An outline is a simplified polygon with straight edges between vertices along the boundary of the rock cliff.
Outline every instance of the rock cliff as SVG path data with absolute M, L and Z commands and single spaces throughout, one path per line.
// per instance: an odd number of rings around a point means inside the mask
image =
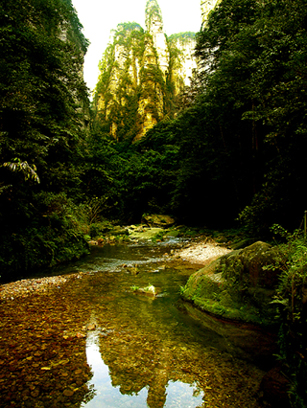
M 100 76 L 96 88 L 94 100 L 96 111 L 96 117 L 103 131 L 111 135 L 118 141 L 125 139 L 138 140 L 151 128 L 161 120 L 168 120 L 176 115 L 176 104 L 178 97 L 183 90 L 190 85 L 190 80 L 197 65 L 197 61 L 194 55 L 195 42 L 195 33 L 190 32 L 175 34 L 168 37 L 164 34 L 162 14 L 159 6 L 156 0 L 148 0 L 146 6 L 146 31 L 138 23 L 127 23 L 119 24 L 114 32 L 113 38 L 106 50 L 100 63 Z
M 202 0 L 201 3 L 202 20 L 202 24 L 205 25 L 208 19 L 210 13 L 218 4 L 222 0 Z

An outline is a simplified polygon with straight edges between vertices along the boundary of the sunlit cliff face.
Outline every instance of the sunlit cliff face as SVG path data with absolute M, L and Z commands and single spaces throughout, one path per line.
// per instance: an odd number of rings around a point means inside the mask
M 186 33 L 174 34 L 168 38 L 164 33 L 162 13 L 156 0 L 148 0 L 145 8 L 146 24 L 146 31 L 136 23 L 125 23 L 119 24 L 115 33 L 113 43 L 107 48 L 101 66 L 101 82 L 97 84 L 96 104 L 99 118 L 103 126 L 109 129 L 109 133 L 117 140 L 122 140 L 130 137 L 136 140 L 141 138 L 154 126 L 166 116 L 170 118 L 176 115 L 176 98 L 191 84 L 191 80 L 198 67 L 194 51 L 196 43 L 194 33 Z M 204 19 L 219 0 L 204 0 L 201 5 Z
M 221 0 L 201 0 L 201 6 L 202 20 L 202 24 L 205 25 L 208 19 L 209 14 Z

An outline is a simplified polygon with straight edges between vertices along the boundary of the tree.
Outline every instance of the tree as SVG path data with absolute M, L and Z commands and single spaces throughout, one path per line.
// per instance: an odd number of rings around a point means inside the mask
M 22 169 L 22 163 L 27 163 L 28 169 L 37 169 L 36 173 L 40 180 L 40 184 L 25 181 L 18 173 L 9 171 L 9 166 L 1 166 L 0 171 L 0 181 L 7 187 L 0 196 L 2 239 L 5 243 L 6 250 L 10 243 L 10 237 L 15 237 L 23 231 L 32 229 L 34 224 L 43 226 L 46 222 L 43 217 L 41 206 L 48 194 L 59 194 L 65 191 L 69 195 L 80 194 L 80 161 L 84 147 L 84 115 L 88 103 L 87 90 L 82 77 L 83 58 L 88 44 L 81 32 L 81 26 L 70 0 L 22 0 L 18 2 L 9 0 L 0 4 L 0 164 L 17 162 Z M 6 267 L 8 262 L 2 245 L 0 257 L 1 266 Z M 23 257 L 27 256 L 23 247 Z M 53 212 L 49 209 L 47 213 Z
M 273 223 L 285 223 L 290 228 L 296 227 L 304 208 L 304 203 L 300 185 L 304 184 L 307 175 L 303 163 L 302 155 L 306 148 L 305 95 L 301 90 L 306 88 L 306 26 L 305 1 L 268 1 L 240 0 L 232 1 L 224 0 L 215 11 L 211 13 L 208 24 L 198 35 L 197 52 L 203 63 L 206 88 L 205 92 L 218 107 L 216 118 L 220 123 L 226 145 L 233 156 L 233 150 L 237 144 L 243 147 L 241 157 L 245 163 L 243 167 L 245 173 L 249 174 L 249 183 L 252 187 L 253 202 L 241 214 L 241 219 L 248 223 L 249 228 L 262 233 Z M 238 133 L 232 128 L 230 134 L 226 129 L 230 113 L 237 122 Z M 248 192 L 248 186 L 245 182 L 241 193 Z M 236 132 L 238 137 L 232 138 Z M 249 192 L 246 197 L 252 197 Z

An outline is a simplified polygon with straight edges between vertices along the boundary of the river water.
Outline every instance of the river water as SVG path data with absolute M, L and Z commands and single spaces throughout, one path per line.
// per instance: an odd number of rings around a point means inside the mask
M 0 339 L 0 390 L 3 396 L 0 406 L 51 408 L 67 407 L 80 408 L 201 408 L 261 407 L 258 398 L 259 385 L 265 372 L 241 345 L 233 343 L 227 333 L 227 324 L 221 332 L 205 324 L 193 310 L 180 300 L 180 289 L 199 266 L 169 258 L 167 254 L 179 244 L 175 241 L 154 245 L 144 244 L 108 245 L 94 248 L 90 256 L 59 270 L 54 274 L 65 274 L 73 272 L 83 272 L 79 277 L 45 295 L 35 295 L 6 302 L 0 311 L 2 315 Z
M 260 368 L 242 358 L 242 350 L 231 344 L 228 337 L 218 334 L 188 314 L 180 299 L 180 289 L 197 267 L 187 263 L 168 262 L 165 256 L 176 243 L 171 243 L 152 246 L 136 244 L 136 245 L 107 246 L 95 249 L 89 261 L 76 266 L 80 270 L 93 269 L 91 283 L 87 289 L 92 303 L 92 311 L 91 320 L 97 329 L 88 333 L 86 347 L 87 360 L 93 371 L 93 376 L 88 385 L 91 391 L 82 404 L 82 408 L 146 407 L 155 408 L 237 407 L 258 406 L 256 399 L 259 383 L 264 373 Z M 150 286 L 155 288 L 156 296 L 139 290 Z

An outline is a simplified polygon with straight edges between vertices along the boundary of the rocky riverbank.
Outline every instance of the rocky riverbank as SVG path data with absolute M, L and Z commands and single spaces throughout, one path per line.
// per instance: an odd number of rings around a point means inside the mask
M 23 297 L 27 297 L 33 294 L 46 293 L 53 289 L 61 289 L 62 286 L 70 280 L 75 279 L 80 279 L 85 274 L 81 272 L 76 274 L 64 275 L 66 276 L 61 275 L 52 277 L 48 277 L 28 279 L 24 279 L 4 284 L 0 286 L 0 300 L 4 300 L 6 299 L 13 300 L 17 298 Z
M 35 330 L 42 329 L 49 335 L 49 330 L 45 325 L 49 322 L 54 323 L 52 337 L 57 338 L 59 359 L 51 364 L 45 361 L 41 362 L 40 371 L 45 375 L 50 374 L 53 369 L 64 362 L 68 365 L 68 354 L 62 357 L 63 342 L 68 342 L 76 346 L 84 348 L 86 332 L 83 328 L 88 317 L 86 313 L 90 297 L 86 292 L 92 285 L 87 286 L 87 282 L 96 282 L 96 276 L 92 269 L 88 272 L 79 272 L 67 275 L 21 280 L 5 284 L 0 286 L 0 301 L 8 319 L 11 319 L 11 325 L 7 332 L 3 331 L 2 338 L 14 337 L 10 330 L 17 330 L 20 345 L 16 348 L 12 340 L 9 345 L 13 344 L 18 355 L 22 349 L 22 338 L 27 339 L 28 334 L 29 318 L 35 325 Z M 255 357 L 259 364 L 260 360 L 266 371 L 267 367 L 262 360 L 271 364 L 271 343 L 275 342 L 267 334 L 257 329 L 256 335 L 252 334 L 253 344 L 249 339 L 251 327 L 244 325 L 232 324 L 216 319 L 209 315 L 204 314 L 187 302 L 180 305 L 193 319 L 201 321 L 201 324 L 218 333 L 222 329 L 221 336 L 229 338 L 229 344 L 234 344 L 241 352 L 244 358 L 252 353 L 250 349 L 254 346 L 258 353 Z M 184 241 L 175 248 L 164 254 L 163 264 L 170 265 L 176 264 L 197 270 L 203 268 L 221 256 L 230 253 L 230 249 L 214 241 L 199 237 L 190 241 Z M 83 360 L 81 365 L 85 367 L 84 372 L 74 365 L 73 368 L 65 369 L 61 375 L 65 376 L 68 371 L 76 373 L 73 379 L 69 375 L 67 384 L 62 383 L 62 399 L 81 398 L 78 393 L 84 390 L 74 384 L 78 382 L 85 388 L 85 381 L 88 377 L 88 368 Z M 85 297 L 82 310 L 78 307 L 74 308 L 74 304 L 80 304 L 80 295 L 78 291 L 71 293 L 69 288 L 78 287 L 86 285 Z M 14 312 L 21 316 L 25 316 L 25 335 L 21 330 L 21 325 L 12 326 L 13 322 L 12 317 Z M 261 387 L 259 395 L 269 394 L 266 398 L 270 399 L 271 395 L 266 389 L 271 381 L 275 381 L 275 377 L 268 377 L 268 379 Z M 46 317 L 50 310 L 57 306 L 65 311 L 66 315 L 59 318 L 56 310 L 51 317 Z M 38 392 L 39 387 L 34 387 L 28 396 L 26 389 L 23 398 L 30 401 Z M 9 370 L 15 364 L 14 353 L 11 352 Z M 38 350 L 33 359 L 33 364 L 38 364 Z M 0 364 L 5 367 L 5 359 L 0 359 Z M 112 301 L 112 297 L 108 295 L 104 299 Z M 41 340 L 42 332 L 38 332 L 37 337 Z M 26 356 L 24 361 L 28 364 L 28 359 L 32 356 Z M 42 306 L 47 310 L 42 314 Z M 42 382 L 41 387 L 45 387 L 46 383 Z M 72 294 L 77 297 L 72 301 Z M 5 320 L 1 326 L 6 327 Z M 28 315 L 30 308 L 32 313 Z M 55 337 L 55 329 L 58 333 Z M 76 321 L 75 315 L 79 316 Z M 72 355 L 77 353 L 73 350 Z M 273 386 L 269 385 L 270 391 Z M 249 393 L 246 398 L 250 398 Z
M 226 247 L 220 245 L 213 241 L 209 243 L 205 240 L 202 241 L 194 243 L 188 244 L 188 246 L 184 248 L 177 251 L 176 256 L 180 258 L 185 261 L 193 263 L 206 264 L 217 258 L 232 251 Z
M 0 300 L 9 299 L 13 300 L 20 297 L 26 297 L 32 294 L 45 293 L 53 289 L 60 289 L 67 281 L 74 279 L 81 279 L 85 272 L 81 272 L 73 274 L 39 278 L 27 279 L 20 280 L 0 285 Z M 212 241 L 208 243 L 205 239 L 197 242 L 186 243 L 183 248 L 178 249 L 171 253 L 167 260 L 172 260 L 175 258 L 184 261 L 204 265 L 216 258 L 231 251 L 225 247 L 223 247 Z

